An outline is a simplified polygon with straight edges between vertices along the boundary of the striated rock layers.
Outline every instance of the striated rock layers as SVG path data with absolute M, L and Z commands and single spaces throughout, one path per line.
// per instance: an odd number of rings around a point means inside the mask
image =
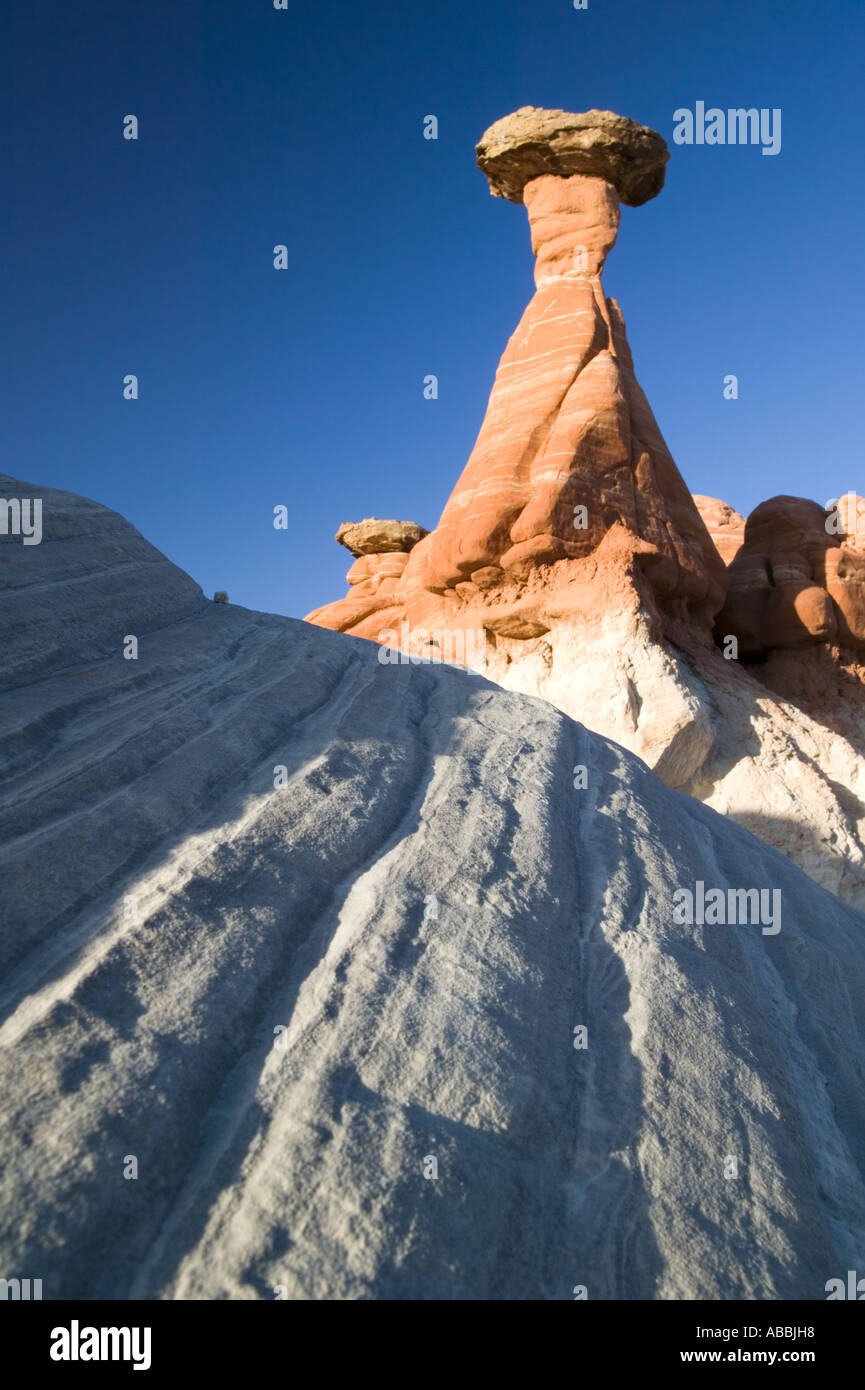
M 0 1266 L 5 1276 L 41 1277 L 44 1299 L 569 1300 L 580 1283 L 590 1299 L 825 1299 L 827 1282 L 858 1266 L 865 1244 L 865 919 L 739 827 L 664 786 L 639 760 L 551 707 L 449 666 L 380 664 L 376 647 L 290 619 L 214 603 L 117 515 L 75 496 L 0 478 L 0 494 L 44 499 L 44 541 L 33 548 L 0 533 L 0 768 L 0 1126 Z M 676 895 L 700 886 L 736 903 L 754 892 L 762 909 L 712 926 L 675 912 Z M 137 659 L 124 659 L 125 635 L 138 634 Z
M 481 669 L 504 687 L 537 694 L 637 753 L 670 785 L 688 791 L 735 817 L 793 858 L 825 885 L 865 907 L 865 730 L 844 714 L 843 698 L 829 722 L 785 671 L 754 670 L 721 657 L 714 636 L 737 633 L 743 658 L 819 642 L 823 690 L 838 662 L 824 647 L 831 640 L 857 645 L 862 627 L 861 551 L 824 533 L 813 503 L 778 498 L 748 523 L 724 503 L 689 495 L 635 376 L 621 311 L 603 292 L 601 272 L 618 233 L 620 203 L 641 204 L 661 190 L 668 153 L 659 135 L 610 112 L 571 114 L 526 107 L 494 124 L 476 147 L 493 194 L 526 205 L 535 257 L 535 293 L 502 357 L 478 440 L 435 529 L 403 556 L 367 556 L 349 571 L 350 595 L 309 614 L 307 620 L 416 655 L 431 655 Z M 843 681 L 858 700 L 862 682 L 848 663 Z
M 584 717 L 595 704 L 603 706 L 605 730 L 634 748 L 675 785 L 681 785 L 703 761 L 712 736 L 698 697 L 678 675 L 676 654 L 656 641 L 685 622 L 710 641 L 712 619 L 723 601 L 725 570 L 636 380 L 620 308 L 602 292 L 601 271 L 618 233 L 620 200 L 642 203 L 662 187 L 667 151 L 660 136 L 619 116 L 593 112 L 580 117 L 525 108 L 492 126 L 478 146 L 478 159 L 494 193 L 525 203 L 535 256 L 536 291 L 501 360 L 479 439 L 434 531 L 413 548 L 400 576 L 362 573 L 350 572 L 351 595 L 309 615 L 309 621 L 422 654 L 441 652 L 448 635 L 491 676 L 511 688 L 543 693 L 566 711 Z M 637 686 L 664 696 L 650 708 Z

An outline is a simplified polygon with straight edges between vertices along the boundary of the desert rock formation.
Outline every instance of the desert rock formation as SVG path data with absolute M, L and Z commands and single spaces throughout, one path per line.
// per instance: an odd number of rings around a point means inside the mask
M 824 510 L 801 499 L 775 499 L 745 519 L 717 499 L 690 497 L 636 379 L 621 311 L 604 293 L 600 275 L 618 233 L 621 201 L 637 205 L 660 192 L 668 153 L 660 135 L 612 113 L 569 113 L 523 108 L 489 128 L 476 149 L 493 194 L 526 205 L 534 254 L 536 291 L 501 360 L 477 443 L 435 529 L 411 549 L 399 572 L 376 563 L 349 571 L 350 594 L 308 615 L 308 621 L 418 655 L 441 655 L 481 671 L 506 688 L 536 694 L 635 752 L 670 785 L 702 798 L 782 850 L 831 890 L 865 907 L 865 717 L 838 698 L 828 718 L 778 657 L 807 645 L 824 691 L 833 680 L 861 701 L 862 676 L 850 659 L 865 635 L 865 554 L 861 542 L 826 532 Z M 726 661 L 714 644 L 726 634 L 736 635 L 742 661 Z M 769 657 L 759 670 L 747 662 Z
M 612 185 L 623 203 L 636 207 L 656 196 L 662 189 L 669 153 L 662 137 L 651 129 L 612 112 L 594 110 L 580 114 L 526 106 L 494 123 L 484 134 L 476 149 L 478 164 L 488 177 L 491 193 L 517 203 L 523 202 L 526 184 L 543 175 L 566 177 L 577 174 L 601 178 Z
M 729 566 L 744 542 L 745 517 L 725 502 L 718 499 L 694 494 L 693 500 L 716 548 L 725 564 Z
M 818 504 L 801 498 L 781 496 L 762 503 L 751 513 L 746 524 L 742 545 L 730 566 L 727 598 L 715 624 L 719 633 L 734 633 L 745 656 L 830 642 L 853 649 L 865 649 L 865 558 L 858 535 L 848 536 L 840 523 L 833 532 L 831 514 Z
M 415 523 L 395 520 L 383 520 L 373 517 L 354 523 L 349 522 L 341 524 L 334 539 L 347 548 L 356 557 L 373 554 L 396 553 L 408 553 L 417 542 L 428 534 L 427 530 Z
M 695 614 L 706 627 L 724 599 L 723 567 L 637 383 L 619 307 L 602 293 L 601 272 L 618 233 L 620 188 L 642 203 L 661 188 L 667 154 L 662 138 L 631 121 L 602 112 L 576 116 L 525 108 L 491 127 L 478 146 L 478 163 L 487 173 L 493 192 L 524 203 L 529 215 L 537 290 L 501 361 L 478 442 L 434 532 L 413 550 L 392 607 L 414 627 L 484 625 L 492 634 L 538 636 L 554 627 L 562 609 L 579 611 L 581 594 L 599 566 L 614 573 L 638 600 L 645 590 L 667 616 Z M 310 615 L 311 621 L 380 640 L 379 607 L 370 607 L 369 622 L 358 618 L 353 593 L 347 609 L 335 603 Z M 553 611 L 546 613 L 541 589 L 554 592 Z M 501 610 L 521 610 L 510 622 Z M 546 172 L 574 168 L 594 172 Z
M 578 118 L 526 108 L 493 126 L 478 145 L 478 159 L 494 191 L 525 202 L 535 256 L 536 292 L 502 358 L 479 439 L 435 530 L 413 548 L 401 576 L 351 576 L 351 595 L 310 614 L 309 621 L 423 654 L 437 649 L 441 632 L 462 637 L 476 664 L 507 687 L 541 692 L 565 710 L 591 721 L 586 711 L 598 701 L 605 712 L 604 729 L 638 751 L 676 786 L 690 778 L 704 759 L 712 737 L 699 698 L 679 677 L 676 655 L 653 640 L 685 621 L 711 643 L 711 621 L 724 599 L 725 570 L 637 383 L 620 310 L 603 292 L 600 273 L 618 232 L 620 194 L 641 203 L 661 188 L 667 152 L 661 137 L 625 119 L 595 112 Z M 644 699 L 647 691 L 663 692 L 663 708 Z
M 636 758 L 553 708 L 446 665 L 384 665 L 375 646 L 289 619 L 213 603 L 120 517 L 77 496 L 1 478 L 2 495 L 44 498 L 44 542 L 32 548 L 0 535 L 0 629 L 5 687 L 0 695 L 0 876 L 4 899 L 0 1001 L 0 1268 L 42 1277 L 45 1299 L 571 1299 L 578 1283 L 595 1299 L 824 1299 L 826 1280 L 857 1266 L 864 1244 L 865 919 L 729 820 L 666 787 Z M 674 894 L 711 890 L 779 893 L 777 925 L 676 923 Z M 124 636 L 138 633 L 138 658 L 123 659 Z

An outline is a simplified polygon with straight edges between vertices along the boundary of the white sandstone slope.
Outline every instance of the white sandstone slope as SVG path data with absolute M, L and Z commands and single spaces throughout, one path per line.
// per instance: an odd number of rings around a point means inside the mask
M 865 919 L 745 831 L 661 782 L 635 757 L 545 704 L 449 666 L 380 664 L 378 646 L 295 621 L 212 603 L 117 516 L 81 498 L 0 478 L 0 494 L 44 498 L 44 540 L 38 547 L 0 536 L 2 986 L 0 990 L 0 1277 L 42 1278 L 44 1298 L 571 1299 L 580 1284 L 591 1298 L 825 1298 L 825 1284 L 865 1258 Z M 708 888 L 780 889 L 782 925 L 676 925 L 673 894 L 700 881 Z M 138 661 L 121 656 L 126 635 L 139 635 Z

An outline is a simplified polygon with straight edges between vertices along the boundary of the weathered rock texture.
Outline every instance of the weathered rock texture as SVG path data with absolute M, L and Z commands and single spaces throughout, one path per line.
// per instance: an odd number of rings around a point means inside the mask
M 743 543 L 730 567 L 728 594 L 716 623 L 717 632 L 737 635 L 740 653 L 747 655 L 809 646 L 818 643 L 834 643 L 856 649 L 865 649 L 865 553 L 847 545 L 847 534 L 826 530 L 831 516 L 821 505 L 799 498 L 779 496 L 761 504 L 748 518 Z
M 619 231 L 619 186 L 638 202 L 660 189 L 666 155 L 663 140 L 628 121 L 596 113 L 572 118 L 527 108 L 493 127 L 478 148 L 494 192 L 506 189 L 526 203 L 536 261 L 536 292 L 502 358 L 477 444 L 435 530 L 413 549 L 401 576 L 353 575 L 350 597 L 308 615 L 318 624 L 426 653 L 436 644 L 429 633 L 460 633 L 491 676 L 512 688 L 539 690 L 569 712 L 600 700 L 608 713 L 606 727 L 680 784 L 702 763 L 711 737 L 699 699 L 678 679 L 676 657 L 653 640 L 685 621 L 710 640 L 711 622 L 724 597 L 725 570 L 636 380 L 619 307 L 602 293 L 601 270 Z M 648 688 L 665 691 L 663 710 L 643 708 L 634 675 Z M 562 177 L 546 168 L 593 169 Z M 641 197 L 626 180 L 639 170 Z
M 568 178 L 541 175 L 523 191 L 532 230 L 537 290 L 500 363 L 487 412 L 475 449 L 432 535 L 414 552 L 405 583 L 464 600 L 474 596 L 455 587 L 472 581 L 482 590 L 527 582 L 539 566 L 591 557 L 617 527 L 633 538 L 632 551 L 653 595 L 671 611 L 692 608 L 707 616 L 715 612 L 723 596 L 721 569 L 691 498 L 674 465 L 635 377 L 618 306 L 603 297 L 600 272 L 618 231 L 618 199 L 612 185 L 601 179 L 576 174 Z M 567 583 L 582 580 L 587 567 L 579 563 L 569 569 Z
M 571 1300 L 577 1283 L 594 1299 L 825 1299 L 826 1282 L 860 1266 L 865 1240 L 865 920 L 737 826 L 667 788 L 634 757 L 540 702 L 447 666 L 381 664 L 376 647 L 284 618 L 216 605 L 118 516 L 78 497 L 2 478 L 2 494 L 44 498 L 44 543 L 32 548 L 0 535 L 0 634 L 5 688 L 0 695 L 0 1127 L 0 1270 L 43 1280 L 44 1299 Z M 676 924 L 674 893 L 710 889 L 780 892 L 778 927 Z M 123 660 L 123 636 L 138 632 L 138 660 Z M 138 1158 L 137 1180 L 123 1180 L 129 1155 Z M 574 1048 L 576 1025 L 587 1028 L 588 1048 Z M 728 1155 L 739 1161 L 738 1181 L 725 1178 Z
M 734 632 L 744 658 L 847 643 L 846 653 L 832 658 L 840 686 L 860 700 L 863 686 L 854 661 L 865 631 L 864 549 L 826 531 L 823 509 L 800 499 L 774 499 L 747 522 L 720 501 L 690 497 L 636 379 L 620 310 L 602 289 L 601 273 L 618 231 L 620 201 L 643 202 L 662 185 L 666 153 L 661 137 L 607 112 L 577 116 L 525 108 L 491 127 L 477 148 L 494 193 L 526 204 L 535 258 L 536 291 L 502 358 L 477 443 L 434 531 L 413 547 L 403 568 L 352 568 L 349 596 L 312 612 L 307 620 L 416 654 L 441 654 L 481 670 L 505 687 L 539 695 L 640 755 L 671 786 L 690 791 L 745 823 L 833 890 L 865 907 L 865 719 L 839 696 L 827 717 L 800 692 L 789 668 L 747 669 L 718 655 L 713 638 Z M 820 688 L 832 683 L 821 667 Z
M 865 600 L 865 557 L 862 552 L 862 500 L 851 494 L 829 510 L 808 499 L 779 496 L 759 505 L 749 516 L 739 550 L 730 565 L 728 596 L 715 624 L 719 642 L 735 636 L 741 662 L 729 662 L 714 692 L 716 745 L 689 789 L 788 853 L 816 879 L 853 902 L 865 907 Z
M 600 178 L 613 186 L 622 202 L 636 207 L 657 195 L 663 186 L 669 153 L 662 137 L 649 128 L 606 110 L 577 113 L 524 107 L 492 124 L 476 147 L 478 165 L 488 177 L 492 194 L 522 203 L 526 184 L 542 175 L 568 176 L 579 174 Z
M 725 564 L 729 566 L 744 543 L 745 517 L 721 500 L 695 494 L 693 500 L 716 548 Z
M 429 533 L 426 529 L 412 522 L 367 518 L 357 523 L 346 522 L 340 526 L 334 539 L 357 556 L 384 553 L 409 552 L 418 541 Z

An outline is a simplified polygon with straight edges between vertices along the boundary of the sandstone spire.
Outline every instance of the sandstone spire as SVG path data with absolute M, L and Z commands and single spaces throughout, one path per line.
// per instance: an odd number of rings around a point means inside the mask
M 536 261 L 536 291 L 503 356 L 477 444 L 433 534 L 416 546 L 403 573 L 403 592 L 436 593 L 460 604 L 505 585 L 525 586 L 535 568 L 592 556 L 616 526 L 633 552 L 659 603 L 697 610 L 706 622 L 723 601 L 723 577 L 716 552 L 636 381 L 619 306 L 604 296 L 600 274 L 618 233 L 620 201 L 640 205 L 662 189 L 668 152 L 661 136 L 611 112 L 567 113 L 526 107 L 492 125 L 477 146 L 478 162 L 495 194 L 526 205 Z M 309 616 L 326 626 L 344 627 L 345 610 L 334 604 Z
M 524 582 L 534 566 L 591 555 L 616 524 L 647 545 L 641 560 L 659 597 L 715 610 L 722 599 L 720 571 L 697 510 L 676 469 L 636 380 L 618 306 L 604 295 L 600 275 L 618 234 L 620 199 L 641 204 L 661 189 L 668 155 L 662 137 L 632 121 L 601 111 L 578 116 L 525 108 L 491 126 L 478 145 L 478 163 L 489 179 L 491 192 L 526 205 L 535 257 L 536 292 L 503 356 L 478 442 L 432 537 L 415 554 L 405 576 L 441 593 L 476 575 L 482 589 L 505 578 Z
M 400 576 L 361 593 L 355 579 L 352 596 L 308 615 L 315 623 L 429 653 L 429 630 L 468 629 L 485 633 L 487 673 L 516 688 L 536 691 L 585 719 L 585 689 L 572 699 L 573 689 L 601 608 L 607 645 L 619 620 L 647 625 L 655 637 L 684 623 L 707 642 L 724 593 L 724 567 L 634 375 L 623 319 L 616 302 L 605 296 L 600 275 L 618 234 L 621 202 L 638 206 L 661 191 L 668 154 L 661 135 L 619 115 L 594 111 L 578 115 L 526 107 L 492 125 L 477 146 L 477 158 L 494 194 L 526 206 L 535 258 L 535 292 L 503 355 L 477 442 L 434 531 L 413 547 Z M 620 698 L 620 714 L 607 729 L 657 765 L 661 752 L 634 737 L 633 696 L 614 649 L 596 663 L 598 677 L 609 659 L 617 666 L 598 695 L 606 706 Z M 693 723 L 693 705 L 686 697 L 681 709 L 668 713 L 665 745 Z M 625 646 L 648 645 L 632 632 Z M 692 756 L 706 753 L 702 735 Z

